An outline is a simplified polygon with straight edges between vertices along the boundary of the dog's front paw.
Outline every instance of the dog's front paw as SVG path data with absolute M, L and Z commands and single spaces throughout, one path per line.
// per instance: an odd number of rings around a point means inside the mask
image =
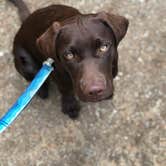
M 49 95 L 48 88 L 49 87 L 47 82 L 45 82 L 41 87 L 37 93 L 38 96 L 42 99 L 47 99 Z
M 72 96 L 68 96 L 66 97 L 62 97 L 62 111 L 63 113 L 68 115 L 71 119 L 75 119 L 78 118 L 80 109 L 80 105 L 79 102 L 75 99 L 76 98 Z
M 47 99 L 49 95 L 48 92 L 48 90 L 40 89 L 39 90 L 37 94 L 41 99 Z

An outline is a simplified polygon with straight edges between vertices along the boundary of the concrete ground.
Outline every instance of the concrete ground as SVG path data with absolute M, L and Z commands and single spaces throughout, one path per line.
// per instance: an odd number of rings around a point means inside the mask
M 53 3 L 60 3 L 74 6 L 81 10 L 83 13 L 105 11 L 118 13 L 125 16 L 130 20 L 130 24 L 128 32 L 125 38 L 121 43 L 119 47 L 119 52 L 120 56 L 119 63 L 120 72 L 115 81 L 115 95 L 112 101 L 105 101 L 94 104 L 89 104 L 83 103 L 80 118 L 76 121 L 71 120 L 60 111 L 60 97 L 55 86 L 52 86 L 50 98 L 44 102 L 40 99 L 36 97 L 28 107 L 6 131 L 0 135 L 0 166 L 166 166 L 166 56 L 166 1 L 162 0 L 91 0 L 87 1 L 83 0 L 25 0 L 32 11 L 40 7 L 46 6 Z M 11 53 L 12 43 L 14 36 L 20 25 L 17 12 L 15 7 L 4 0 L 0 0 L 0 117 L 4 114 L 28 84 L 15 70 Z

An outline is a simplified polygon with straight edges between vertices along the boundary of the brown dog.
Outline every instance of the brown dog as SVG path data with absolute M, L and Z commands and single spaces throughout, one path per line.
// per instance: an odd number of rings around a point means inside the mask
M 26 6 L 22 0 L 9 0 L 12 2 L 18 7 L 21 19 L 24 22 L 15 37 L 13 50 L 14 56 L 15 66 L 17 70 L 27 81 L 31 81 L 42 65 L 43 61 L 50 57 L 55 60 L 55 69 L 51 76 L 56 82 L 58 87 L 62 95 L 62 110 L 72 118 L 77 118 L 80 108 L 75 96 L 76 95 L 83 101 L 89 101 L 96 102 L 101 100 L 110 98 L 113 94 L 113 78 L 117 75 L 118 69 L 118 58 L 117 47 L 119 43 L 125 35 L 128 27 L 128 20 L 124 17 L 103 12 L 95 14 L 81 14 L 78 10 L 71 7 L 60 5 L 54 5 L 38 10 L 31 14 L 29 12 Z M 49 80 L 47 80 L 39 91 L 39 96 L 45 99 L 48 95 L 48 84 Z

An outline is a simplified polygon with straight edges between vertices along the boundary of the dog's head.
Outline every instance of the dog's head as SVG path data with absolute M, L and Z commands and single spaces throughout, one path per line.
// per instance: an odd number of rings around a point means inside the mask
M 79 98 L 84 101 L 97 101 L 105 99 L 110 97 L 113 93 L 113 78 L 116 76 L 118 68 L 117 65 L 118 58 L 117 47 L 122 38 L 125 36 L 128 26 L 128 21 L 126 18 L 119 16 L 103 12 L 98 14 L 80 15 L 71 18 L 61 23 L 55 21 L 52 26 L 50 26 L 44 34 L 37 39 L 37 44 L 39 48 L 42 53 L 55 59 L 60 62 L 63 67 L 68 72 L 71 77 L 75 91 Z

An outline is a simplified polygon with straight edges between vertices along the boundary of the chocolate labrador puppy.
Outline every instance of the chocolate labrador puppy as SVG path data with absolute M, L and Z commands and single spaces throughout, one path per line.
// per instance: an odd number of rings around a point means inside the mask
M 104 12 L 93 14 L 82 14 L 76 9 L 68 6 L 60 5 L 53 5 L 37 10 L 31 14 L 25 4 L 22 0 L 9 0 L 17 6 L 19 11 L 20 16 L 23 23 L 21 27 L 15 36 L 13 50 L 15 66 L 17 70 L 27 81 L 31 81 L 41 67 L 43 62 L 49 57 L 53 58 L 55 62 L 54 65 L 55 69 L 51 76 L 56 82 L 59 90 L 62 96 L 62 110 L 72 118 L 78 117 L 80 107 L 78 102 L 76 96 L 83 101 L 88 102 L 95 102 L 110 98 L 113 94 L 113 78 L 117 75 L 118 69 L 118 55 L 117 48 L 119 43 L 125 35 L 128 27 L 128 20 L 124 17 Z M 43 85 L 39 91 L 38 95 L 43 98 L 48 97 L 49 78 Z

